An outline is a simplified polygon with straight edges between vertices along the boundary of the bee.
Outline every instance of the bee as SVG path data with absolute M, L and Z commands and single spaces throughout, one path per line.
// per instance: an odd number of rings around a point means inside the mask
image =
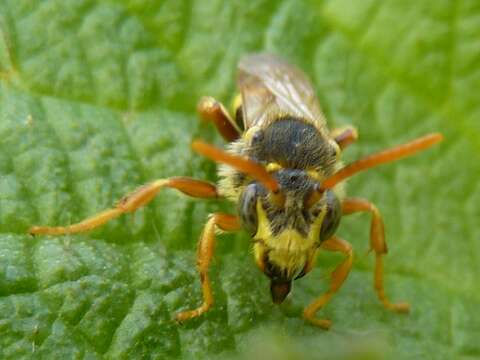
M 153 181 L 124 196 L 115 206 L 77 223 L 67 226 L 34 226 L 28 231 L 32 234 L 61 235 L 91 230 L 125 213 L 133 212 L 150 202 L 163 187 L 172 188 L 194 198 L 212 199 L 225 198 L 236 204 L 237 215 L 214 213 L 209 216 L 199 240 L 197 254 L 197 264 L 204 301 L 197 308 L 176 314 L 176 320 L 181 322 L 200 316 L 212 307 L 214 300 L 209 274 L 209 266 L 213 258 L 217 233 L 245 230 L 251 235 L 254 259 L 257 266 L 270 280 L 270 291 L 273 303 L 282 303 L 291 291 L 293 281 L 301 278 L 313 269 L 317 254 L 323 250 L 343 253 L 344 259 L 332 272 L 328 290 L 304 309 L 303 316 L 307 322 L 325 329 L 330 328 L 331 320 L 317 318 L 317 312 L 325 306 L 346 280 L 353 264 L 353 250 L 349 243 L 335 235 L 342 216 L 360 212 L 371 213 L 370 248 L 375 253 L 374 288 L 379 301 L 386 309 L 398 312 L 409 312 L 408 303 L 392 303 L 385 294 L 383 280 L 383 257 L 387 252 L 383 220 L 377 207 L 367 200 L 346 197 L 343 185 L 346 179 L 364 170 L 414 154 L 442 141 L 442 134 L 434 133 L 368 156 L 345 166 L 340 159 L 345 148 L 357 140 L 357 131 L 351 126 L 329 131 L 314 90 L 306 75 L 298 68 L 273 55 L 267 54 L 254 54 L 244 57 L 239 63 L 238 85 L 239 93 L 234 103 L 234 116 L 230 115 L 221 103 L 210 97 L 201 98 L 198 108 L 201 119 L 213 123 L 229 145 L 223 150 L 201 141 L 193 141 L 192 146 L 195 151 L 220 164 L 218 174 L 220 179 L 217 185 L 200 180 L 184 177 L 175 177 Z

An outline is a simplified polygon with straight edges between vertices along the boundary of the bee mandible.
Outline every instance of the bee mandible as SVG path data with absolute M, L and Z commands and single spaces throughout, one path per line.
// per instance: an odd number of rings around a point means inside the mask
M 163 187 L 173 188 L 191 197 L 208 199 L 225 198 L 237 204 L 237 215 L 214 213 L 209 216 L 199 240 L 197 254 L 197 265 L 204 300 L 199 307 L 176 314 L 176 320 L 181 322 L 200 316 L 212 307 L 214 300 L 209 274 L 209 266 L 214 254 L 217 231 L 230 232 L 244 229 L 251 235 L 254 258 L 259 269 L 269 277 L 272 301 L 277 304 L 282 303 L 291 291 L 292 281 L 302 277 L 312 270 L 317 254 L 323 250 L 343 253 L 344 259 L 332 273 L 328 290 L 304 309 L 303 316 L 306 321 L 325 329 L 330 327 L 332 321 L 316 317 L 317 312 L 325 306 L 346 280 L 353 264 L 353 250 L 349 243 L 335 235 L 342 216 L 360 212 L 371 213 L 370 248 L 375 253 L 374 288 L 380 302 L 386 309 L 398 312 L 409 312 L 408 303 L 392 303 L 385 294 L 383 280 L 383 257 L 387 252 L 383 219 L 377 207 L 365 199 L 345 197 L 344 180 L 355 174 L 378 165 L 412 155 L 441 141 L 443 135 L 434 133 L 371 155 L 344 166 L 340 158 L 343 150 L 358 139 L 357 132 L 354 127 L 349 126 L 329 131 L 314 90 L 306 75 L 298 68 L 273 55 L 267 54 L 255 54 L 244 57 L 239 64 L 238 84 L 239 92 L 234 104 L 234 116 L 230 115 L 221 103 L 210 97 L 202 98 L 198 106 L 199 114 L 203 120 L 213 123 L 224 139 L 229 142 L 226 151 L 200 141 L 194 141 L 192 146 L 195 151 L 221 164 L 218 173 L 220 179 L 217 185 L 186 177 L 177 177 L 155 180 L 126 195 L 113 207 L 75 224 L 55 227 L 35 226 L 30 228 L 29 233 L 56 235 L 83 232 L 93 229 L 125 213 L 133 212 L 150 202 Z

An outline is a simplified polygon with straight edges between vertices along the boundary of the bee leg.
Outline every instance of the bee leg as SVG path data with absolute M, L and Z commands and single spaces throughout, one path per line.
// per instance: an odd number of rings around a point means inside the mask
M 322 243 L 321 247 L 326 250 L 331 251 L 339 251 L 346 255 L 346 259 L 340 264 L 336 268 L 331 275 L 331 279 L 330 286 L 327 292 L 320 296 L 304 309 L 303 316 L 309 322 L 324 329 L 329 329 L 331 325 L 331 321 L 326 319 L 319 319 L 315 318 L 315 314 L 330 301 L 331 297 L 339 290 L 346 278 L 347 278 L 353 263 L 353 251 L 351 245 L 346 241 L 335 236 Z
M 99 213 L 72 225 L 66 226 L 51 227 L 45 226 L 33 226 L 28 230 L 31 235 L 37 234 L 58 235 L 85 232 L 94 229 L 119 216 L 124 213 L 128 213 L 133 212 L 150 202 L 157 194 L 161 188 L 167 187 L 176 189 L 187 195 L 198 198 L 214 198 L 218 197 L 217 189 L 214 185 L 207 182 L 186 177 L 171 177 L 173 178 L 160 179 L 144 185 L 123 197 L 113 208 L 105 210 Z
M 216 243 L 215 232 L 216 228 L 225 231 L 236 231 L 240 229 L 240 223 L 237 216 L 219 213 L 211 214 L 204 228 L 198 244 L 197 253 L 197 267 L 200 277 L 203 297 L 203 301 L 201 305 L 195 309 L 177 313 L 175 317 L 177 321 L 182 322 L 199 316 L 210 309 L 214 301 L 208 271 L 214 252 Z
M 241 133 L 240 129 L 238 127 L 233 120 L 224 106 L 218 101 L 211 97 L 203 97 L 200 101 L 197 107 L 197 110 L 203 120 L 213 122 L 216 127 L 218 131 L 226 141 L 231 142 L 239 138 Z
M 370 212 L 372 215 L 370 234 L 370 248 L 374 250 L 376 258 L 374 278 L 374 287 L 378 298 L 382 303 L 386 309 L 392 310 L 398 312 L 408 312 L 410 308 L 409 303 L 391 303 L 388 299 L 385 294 L 383 282 L 383 257 L 387 252 L 387 245 L 385 241 L 385 237 L 384 224 L 380 213 L 375 205 L 363 199 L 353 198 L 345 199 L 342 205 L 342 210 L 344 215 L 348 215 L 357 212 Z
M 356 128 L 352 126 L 347 126 L 339 128 L 333 130 L 332 132 L 332 136 L 334 140 L 339 146 L 342 150 L 351 144 L 355 142 L 358 138 L 358 133 Z

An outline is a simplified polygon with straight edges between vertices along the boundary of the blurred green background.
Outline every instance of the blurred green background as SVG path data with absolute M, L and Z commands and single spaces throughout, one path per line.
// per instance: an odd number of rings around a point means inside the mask
M 479 275 L 480 271 L 479 207 L 480 141 L 480 2 L 447 0 L 280 1 L 94 0 L 0 0 L 0 359 L 27 358 L 165 358 L 364 359 L 472 359 L 480 357 Z M 331 127 L 352 124 L 359 128 L 360 140 L 343 155 L 347 162 L 364 155 L 433 131 L 441 131 L 447 139 L 439 146 L 408 160 L 360 174 L 349 182 L 348 192 L 375 202 L 385 217 L 389 253 L 386 259 L 386 290 L 392 299 L 411 302 L 413 312 L 405 316 L 385 312 L 375 297 L 372 284 L 373 255 L 368 256 L 369 216 L 361 215 L 344 218 L 338 234 L 352 243 L 356 251 L 355 267 L 341 291 L 320 314 L 334 321 L 329 333 L 306 325 L 300 317 L 302 308 L 326 288 L 329 273 L 342 257 L 323 253 L 314 272 L 297 282 L 288 301 L 280 307 L 271 304 L 268 279 L 257 270 L 252 259 L 247 234 L 222 237 L 212 272 L 217 305 L 205 316 L 178 327 L 172 320 L 173 313 L 197 305 L 201 299 L 194 258 L 197 239 L 209 211 L 233 211 L 232 204 L 193 201 L 167 190 L 147 208 L 88 234 L 55 238 L 25 236 L 30 224 L 69 224 L 109 206 L 127 192 L 151 179 L 183 174 L 215 181 L 215 165 L 193 154 L 188 146 L 193 138 L 202 138 L 220 145 L 222 141 L 212 128 L 199 123 L 194 108 L 201 95 L 212 95 L 229 104 L 234 94 L 237 59 L 245 54 L 268 50 L 301 67 L 311 78 Z

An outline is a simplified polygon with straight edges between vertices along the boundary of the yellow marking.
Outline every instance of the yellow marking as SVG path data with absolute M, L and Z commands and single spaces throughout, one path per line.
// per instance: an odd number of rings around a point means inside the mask
M 232 104 L 232 113 L 235 114 L 236 114 L 237 109 L 242 106 L 242 97 L 240 93 L 238 93 L 234 98 Z
M 286 270 L 287 274 L 292 276 L 302 270 L 307 262 L 312 257 L 318 246 L 320 231 L 326 212 L 326 206 L 323 207 L 320 214 L 310 228 L 310 231 L 306 238 L 293 229 L 287 229 L 275 236 L 272 234 L 269 221 L 265 211 L 259 199 L 257 202 L 258 226 L 257 231 L 253 239 L 261 242 L 265 249 L 263 249 L 256 244 L 254 248 L 255 257 L 259 256 L 263 256 L 263 252 L 268 249 L 269 260 L 280 268 Z
M 332 139 L 330 139 L 330 144 L 335 148 L 336 154 L 336 160 L 337 162 L 341 159 L 340 158 L 342 152 L 340 146 Z
M 263 272 L 265 271 L 264 267 L 264 263 L 265 247 L 262 243 L 258 242 L 256 242 L 253 247 L 254 258 L 257 265 L 259 269 Z
M 325 178 L 325 176 L 318 171 L 316 170 L 308 170 L 307 173 L 310 177 L 319 182 L 322 182 Z
M 277 171 L 283 168 L 280 164 L 272 162 L 267 164 L 266 169 L 268 172 L 272 172 Z
M 244 133 L 243 138 L 247 144 L 249 144 L 251 139 L 256 132 L 260 130 L 260 127 L 258 126 L 253 126 Z

